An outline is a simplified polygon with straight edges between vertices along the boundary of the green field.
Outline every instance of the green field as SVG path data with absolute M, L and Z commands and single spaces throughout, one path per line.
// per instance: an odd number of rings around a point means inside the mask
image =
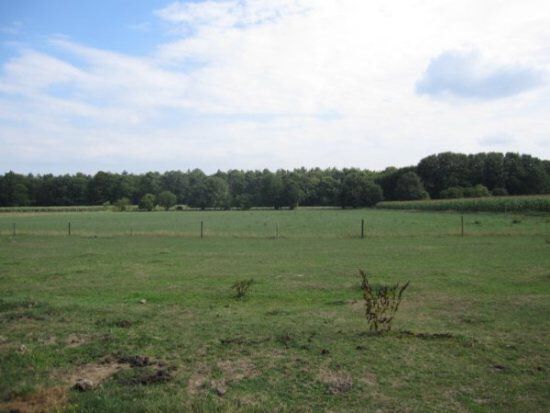
M 550 410 L 550 215 L 464 214 L 465 237 L 461 236 L 461 216 L 453 213 L 370 210 L 297 210 L 293 211 L 12 213 L 0 215 L 0 410 L 47 411 L 149 412 L 154 411 L 273 411 L 544 412 Z M 392 332 L 386 335 L 370 335 L 363 311 L 358 268 L 368 269 L 375 284 L 411 280 Z M 237 279 L 255 279 L 245 300 L 236 300 L 230 287 Z M 77 378 L 91 378 L 96 387 L 83 393 L 70 388 Z M 365 239 L 360 238 L 361 219 L 365 219 Z M 204 238 L 200 239 L 200 221 L 204 222 Z

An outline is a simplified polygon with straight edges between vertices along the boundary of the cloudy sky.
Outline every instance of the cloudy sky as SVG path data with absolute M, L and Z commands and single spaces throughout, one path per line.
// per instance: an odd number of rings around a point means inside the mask
M 375 169 L 413 164 L 426 155 L 448 150 L 464 152 L 515 151 L 550 159 L 550 0 L 208 0 L 204 1 L 114 0 L 77 1 L 69 0 L 0 0 L 0 172 L 43 173 L 158 170 L 200 168 L 208 172 L 233 168 L 246 169 L 347 166 Z

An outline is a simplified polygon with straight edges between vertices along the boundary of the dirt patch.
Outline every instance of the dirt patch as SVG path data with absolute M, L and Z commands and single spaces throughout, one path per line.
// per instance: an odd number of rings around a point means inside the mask
M 164 362 L 151 359 L 148 356 L 136 355 L 130 356 L 122 356 L 118 358 L 118 362 L 131 367 L 131 368 L 117 375 L 117 381 L 122 384 L 127 385 L 147 385 L 166 382 L 172 380 L 174 376 L 173 374 L 174 368 L 169 366 Z
M 361 382 L 369 386 L 374 386 L 378 385 L 378 383 L 377 376 L 374 374 L 369 372 L 365 372 L 359 380 Z
M 42 343 L 45 345 L 53 345 L 57 344 L 57 337 L 55 336 L 48 336 L 42 340 Z
M 250 360 L 244 358 L 233 360 L 225 360 L 217 362 L 216 366 L 221 376 L 215 379 L 213 377 L 213 369 L 207 366 L 202 364 L 197 367 L 190 377 L 187 384 L 187 391 L 189 395 L 195 395 L 204 390 L 211 390 L 220 397 L 225 395 L 230 384 L 243 380 L 253 378 L 259 375 L 259 372 Z
M 413 337 L 426 340 L 451 339 L 456 337 L 451 333 L 443 332 L 445 333 L 417 333 L 406 330 L 396 332 L 396 337 L 398 338 L 409 337 Z
M 226 382 L 233 382 L 251 378 L 255 377 L 259 374 L 254 365 L 247 359 L 239 359 L 235 360 L 231 360 L 221 361 L 217 363 L 217 367 L 222 371 L 223 377 Z
M 114 374 L 128 366 L 117 361 L 106 361 L 102 363 L 91 363 L 80 366 L 66 375 L 62 377 L 62 380 L 68 383 L 71 387 L 80 379 L 86 379 L 91 381 L 93 387 L 96 387 Z
M 90 341 L 90 336 L 82 334 L 70 334 L 65 340 L 64 342 L 67 348 L 75 348 L 80 346 Z
M 41 389 L 36 392 L 26 396 L 17 398 L 5 403 L 0 403 L 0 411 L 4 411 L 26 413 L 38 413 L 45 412 L 60 411 L 67 407 L 69 396 L 69 391 L 78 383 L 85 381 L 90 383 L 90 389 L 96 387 L 117 372 L 129 366 L 115 361 L 106 360 L 99 363 L 90 363 L 79 366 L 75 369 L 70 371 L 58 371 L 52 376 L 56 380 L 65 384 L 64 385 Z
M 225 346 L 232 345 L 253 345 L 260 344 L 266 342 L 270 340 L 270 337 L 266 337 L 257 339 L 248 339 L 243 337 L 237 336 L 238 337 L 233 337 L 220 339 L 220 343 Z
M 68 388 L 61 386 L 56 387 L 45 388 L 27 396 L 18 398 L 6 403 L 0 403 L 0 411 L 27 413 L 43 413 L 55 411 L 61 411 L 68 403 Z
M 347 372 L 342 370 L 338 371 L 330 370 L 321 370 L 318 375 L 318 380 L 322 383 L 326 385 L 328 392 L 335 395 L 340 394 L 347 392 L 351 389 L 353 385 L 353 381 L 351 375 Z
M 142 367 L 130 369 L 125 371 L 124 374 L 117 375 L 117 381 L 122 384 L 127 385 L 148 385 L 167 382 L 173 379 L 172 371 L 167 367 L 157 367 L 159 366 L 152 367 L 146 366 L 148 367 Z
M 211 374 L 211 370 L 208 366 L 200 364 L 202 365 L 197 366 L 192 374 L 188 380 L 187 387 L 187 391 L 189 395 L 195 395 L 199 393 L 203 389 L 207 387 L 209 383 L 209 378 Z
M 128 364 L 132 367 L 144 367 L 149 366 L 153 364 L 152 360 L 147 356 L 135 355 L 131 356 L 122 356 L 119 358 L 119 362 Z

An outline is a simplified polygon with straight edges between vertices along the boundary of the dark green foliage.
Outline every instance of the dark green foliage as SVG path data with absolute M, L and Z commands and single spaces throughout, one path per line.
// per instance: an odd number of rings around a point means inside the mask
M 237 299 L 243 299 L 247 293 L 250 287 L 253 283 L 253 279 L 249 279 L 247 280 L 240 280 L 235 282 L 231 287 L 231 289 L 235 290 L 235 295 Z
M 494 188 L 491 192 L 493 196 L 505 196 L 509 195 L 507 190 L 504 188 L 500 188 L 496 187 L 498 188 Z
M 358 270 L 362 279 L 361 286 L 363 293 L 363 298 L 365 302 L 365 314 L 371 331 L 378 333 L 382 333 L 390 331 L 394 317 L 399 308 L 403 293 L 409 285 L 409 281 L 403 285 L 397 284 L 390 286 L 385 285 L 379 286 L 374 286 L 369 283 L 367 273 L 363 270 Z
M 460 187 L 451 187 L 440 192 L 439 194 L 439 198 L 446 199 L 452 199 L 463 198 L 464 196 L 464 188 Z
M 175 194 L 169 191 L 163 191 L 157 196 L 157 200 L 158 204 L 167 210 L 168 210 L 172 207 L 177 204 L 177 198 Z
M 419 176 L 414 172 L 411 171 L 401 175 L 397 181 L 395 191 L 395 198 L 402 200 L 417 200 L 429 198 L 429 195 L 426 191 Z
M 191 196 L 189 202 L 188 201 L 189 206 L 202 209 L 209 208 L 224 208 L 228 206 L 229 202 L 229 193 L 228 186 L 225 180 L 219 177 L 214 176 L 201 178 L 191 190 Z
M 425 157 L 417 165 L 401 168 L 389 167 L 380 172 L 354 168 L 350 169 L 321 168 L 270 171 L 266 169 L 253 171 L 231 170 L 225 172 L 219 171 L 209 177 L 199 169 L 185 171 L 149 172 L 144 174 L 116 173 L 101 171 L 92 176 L 79 173 L 72 175 L 23 175 L 11 172 L 0 175 L 0 207 L 19 206 L 62 206 L 114 204 L 118 199 L 127 198 L 136 205 L 145 194 L 157 196 L 167 191 L 175 195 L 177 204 L 184 204 L 203 209 L 210 208 L 235 208 L 248 209 L 252 207 L 293 208 L 300 206 L 328 206 L 361 207 L 374 205 L 377 200 L 415 200 L 440 197 L 451 198 L 466 196 L 486 196 L 488 190 L 495 195 L 516 194 L 537 194 L 550 193 L 550 162 L 527 155 L 512 153 L 482 153 L 471 155 L 446 152 Z M 462 188 L 462 194 L 457 193 L 458 188 Z
M 156 200 L 154 195 L 149 193 L 144 195 L 141 199 L 139 203 L 139 209 L 150 211 L 151 211 L 155 208 L 156 204 Z
M 364 173 L 363 172 L 354 170 L 345 176 L 340 193 L 340 204 L 343 208 L 350 207 L 366 207 L 373 206 L 384 198 L 381 187 L 377 184 Z
M 473 187 L 467 187 L 463 188 L 458 186 L 449 188 L 440 192 L 439 197 L 443 199 L 471 198 L 487 197 L 492 195 L 484 185 L 479 184 Z
M 464 197 L 469 198 L 473 198 L 486 197 L 491 196 L 491 194 L 488 189 L 484 185 L 478 184 L 477 186 L 464 188 Z

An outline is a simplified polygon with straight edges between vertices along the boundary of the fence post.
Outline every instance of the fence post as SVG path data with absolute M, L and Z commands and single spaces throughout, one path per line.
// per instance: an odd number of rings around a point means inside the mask
M 464 237 L 464 217 L 465 216 L 461 215 L 461 237 Z
M 364 219 L 362 219 L 361 222 L 361 237 L 363 240 L 364 236 Z
M 201 221 L 200 230 L 200 238 L 203 238 L 203 230 L 204 224 L 203 226 L 203 221 Z
M 68 222 L 68 236 L 71 236 L 71 224 L 72 223 Z

